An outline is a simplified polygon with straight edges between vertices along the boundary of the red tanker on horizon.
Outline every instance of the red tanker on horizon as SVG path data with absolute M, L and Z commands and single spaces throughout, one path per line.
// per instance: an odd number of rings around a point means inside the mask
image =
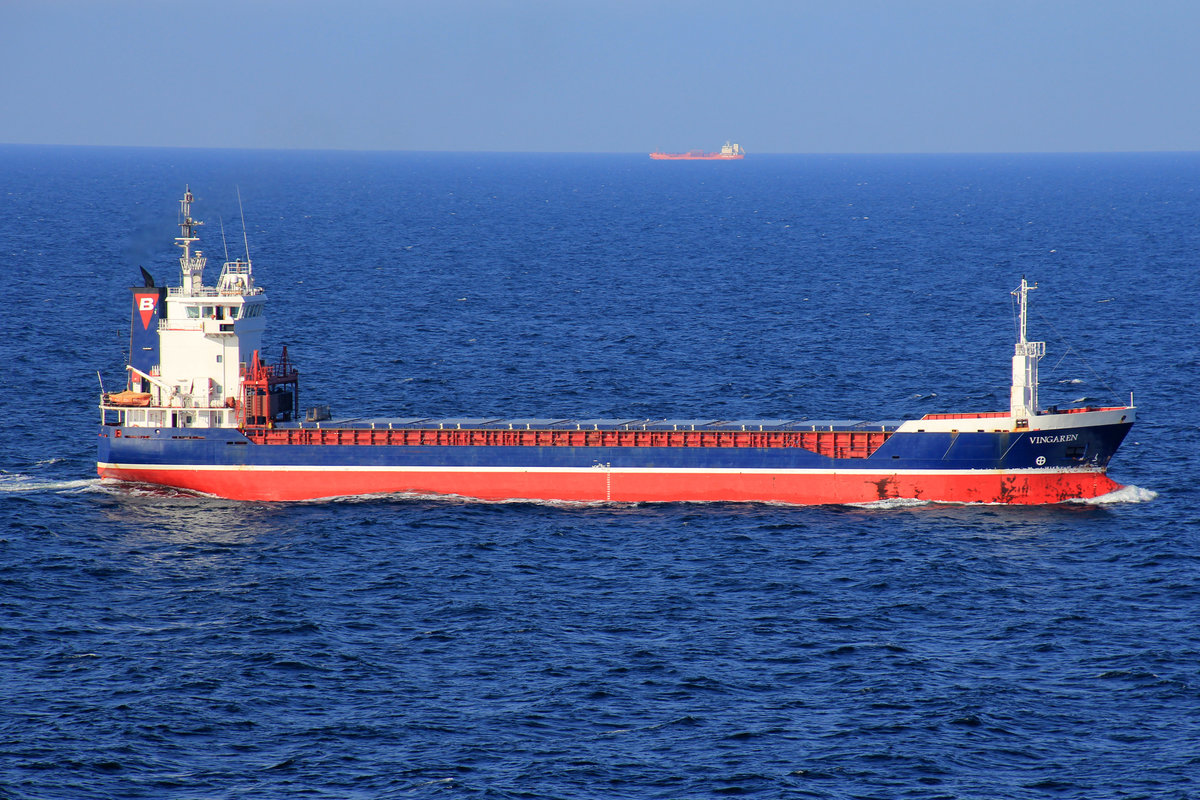
M 650 157 L 656 160 L 736 160 L 743 159 L 745 155 L 744 149 L 738 144 L 727 141 L 718 152 L 706 152 L 699 150 L 695 150 L 684 153 L 651 152 Z
M 1034 504 L 1094 498 L 1122 488 L 1106 475 L 1107 466 L 1136 419 L 1133 404 L 1042 409 L 1038 402 L 1038 363 L 1045 353 L 1045 343 L 1026 340 L 1028 282 L 1016 288 L 1020 326 L 1013 360 L 1010 407 L 1003 411 L 928 414 L 918 419 L 888 421 L 787 419 L 701 419 L 330 418 L 327 406 L 300 411 L 297 372 L 284 350 L 278 362 L 266 363 L 260 356 L 266 298 L 247 258 L 226 262 L 215 285 L 202 281 L 206 258 L 193 247 L 199 222 L 190 218 L 191 193 L 186 191 L 181 206 L 181 281 L 178 287 L 139 286 L 132 289 L 130 356 L 124 390 L 101 395 L 97 469 L 102 478 L 160 485 L 234 499 L 289 501 L 374 493 L 457 496 L 489 500 L 624 502 L 716 501 L 839 504 L 905 499 L 948 502 Z

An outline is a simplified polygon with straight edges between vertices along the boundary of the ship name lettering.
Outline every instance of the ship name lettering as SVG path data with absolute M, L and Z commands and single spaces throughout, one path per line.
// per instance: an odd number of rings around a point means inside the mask
M 1072 434 L 1067 434 L 1051 436 L 1031 436 L 1031 442 L 1037 444 L 1044 444 L 1068 442 L 1078 440 L 1079 434 L 1074 433 Z

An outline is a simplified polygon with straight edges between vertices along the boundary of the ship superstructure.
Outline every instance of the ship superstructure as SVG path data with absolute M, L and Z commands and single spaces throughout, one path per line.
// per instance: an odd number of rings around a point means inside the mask
M 180 234 L 175 241 L 181 249 L 179 286 L 158 288 L 148 277 L 144 286 L 132 288 L 131 330 L 127 390 L 104 396 L 101 407 L 105 423 L 111 414 L 126 427 L 179 429 L 238 428 L 268 419 L 289 420 L 295 413 L 295 381 L 286 365 L 265 365 L 259 357 L 265 322 L 266 297 L 263 288 L 256 284 L 249 256 L 225 262 L 214 286 L 203 283 L 207 257 L 192 246 L 198 242 L 197 228 L 203 224 L 191 216 L 192 193 L 186 189 L 180 204 Z
M 191 218 L 191 192 L 181 202 L 181 286 L 167 289 L 147 285 L 133 289 L 128 389 L 101 397 L 98 472 L 106 478 L 163 485 L 237 499 L 292 500 L 374 493 L 463 496 L 488 500 L 528 499 L 592 502 L 763 501 L 802 504 L 867 502 L 900 498 L 953 502 L 1050 503 L 1097 497 L 1121 488 L 1106 475 L 1107 466 L 1136 418 L 1134 405 L 1040 409 L 1037 366 L 1046 344 L 1027 340 L 1028 284 L 1023 277 L 1016 291 L 1020 328 L 1013 356 L 1009 409 L 1003 411 L 927 414 L 919 419 L 886 421 L 785 419 L 580 419 L 451 418 L 333 419 L 316 408 L 300 419 L 297 372 L 286 356 L 269 365 L 261 357 L 266 295 L 254 279 L 249 258 L 226 261 L 215 286 L 204 285 L 204 255 L 194 248 L 200 223 Z

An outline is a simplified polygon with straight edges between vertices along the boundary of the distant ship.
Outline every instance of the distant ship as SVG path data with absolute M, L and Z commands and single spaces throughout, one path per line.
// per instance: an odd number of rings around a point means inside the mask
M 992 412 L 934 413 L 903 421 L 776 419 L 604 419 L 454 418 L 332 419 L 327 406 L 300 411 L 297 373 L 286 352 L 273 364 L 260 357 L 267 299 L 246 258 L 225 263 L 215 286 L 203 283 L 204 255 L 195 249 L 197 221 L 190 216 L 191 193 L 185 190 L 180 213 L 181 282 L 177 287 L 146 285 L 132 289 L 130 359 L 124 390 L 101 396 L 97 471 L 104 478 L 160 485 L 242 500 L 295 500 L 374 493 L 463 496 L 491 500 L 531 499 L 592 502 L 755 501 L 801 504 L 859 503 L 902 498 L 948 502 L 1034 504 L 1097 497 L 1121 488 L 1105 471 L 1135 419 L 1134 406 L 1039 407 L 1037 363 L 1045 354 L 1045 343 L 1026 340 L 1028 282 L 1014 291 L 1021 323 L 1013 357 L 1010 407 Z
M 718 152 L 704 152 L 700 150 L 695 150 L 684 153 L 651 152 L 650 157 L 656 160 L 736 160 L 743 159 L 746 151 L 738 144 L 727 141 Z

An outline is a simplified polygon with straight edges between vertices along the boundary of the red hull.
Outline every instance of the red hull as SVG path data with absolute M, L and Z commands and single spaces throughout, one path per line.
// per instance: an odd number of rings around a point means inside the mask
M 840 472 L 667 471 L 631 470 L 425 470 L 419 469 L 341 470 L 296 468 L 290 469 L 219 469 L 132 467 L 100 465 L 98 472 L 104 478 L 164 485 L 238 500 L 291 501 L 366 494 L 407 493 L 463 496 L 485 500 L 535 500 L 592 502 L 774 502 L 801 505 L 861 503 L 904 498 L 942 502 L 975 503 L 1042 504 L 1099 497 L 1122 487 L 1101 472 L 923 472 L 888 474 L 852 471 Z

